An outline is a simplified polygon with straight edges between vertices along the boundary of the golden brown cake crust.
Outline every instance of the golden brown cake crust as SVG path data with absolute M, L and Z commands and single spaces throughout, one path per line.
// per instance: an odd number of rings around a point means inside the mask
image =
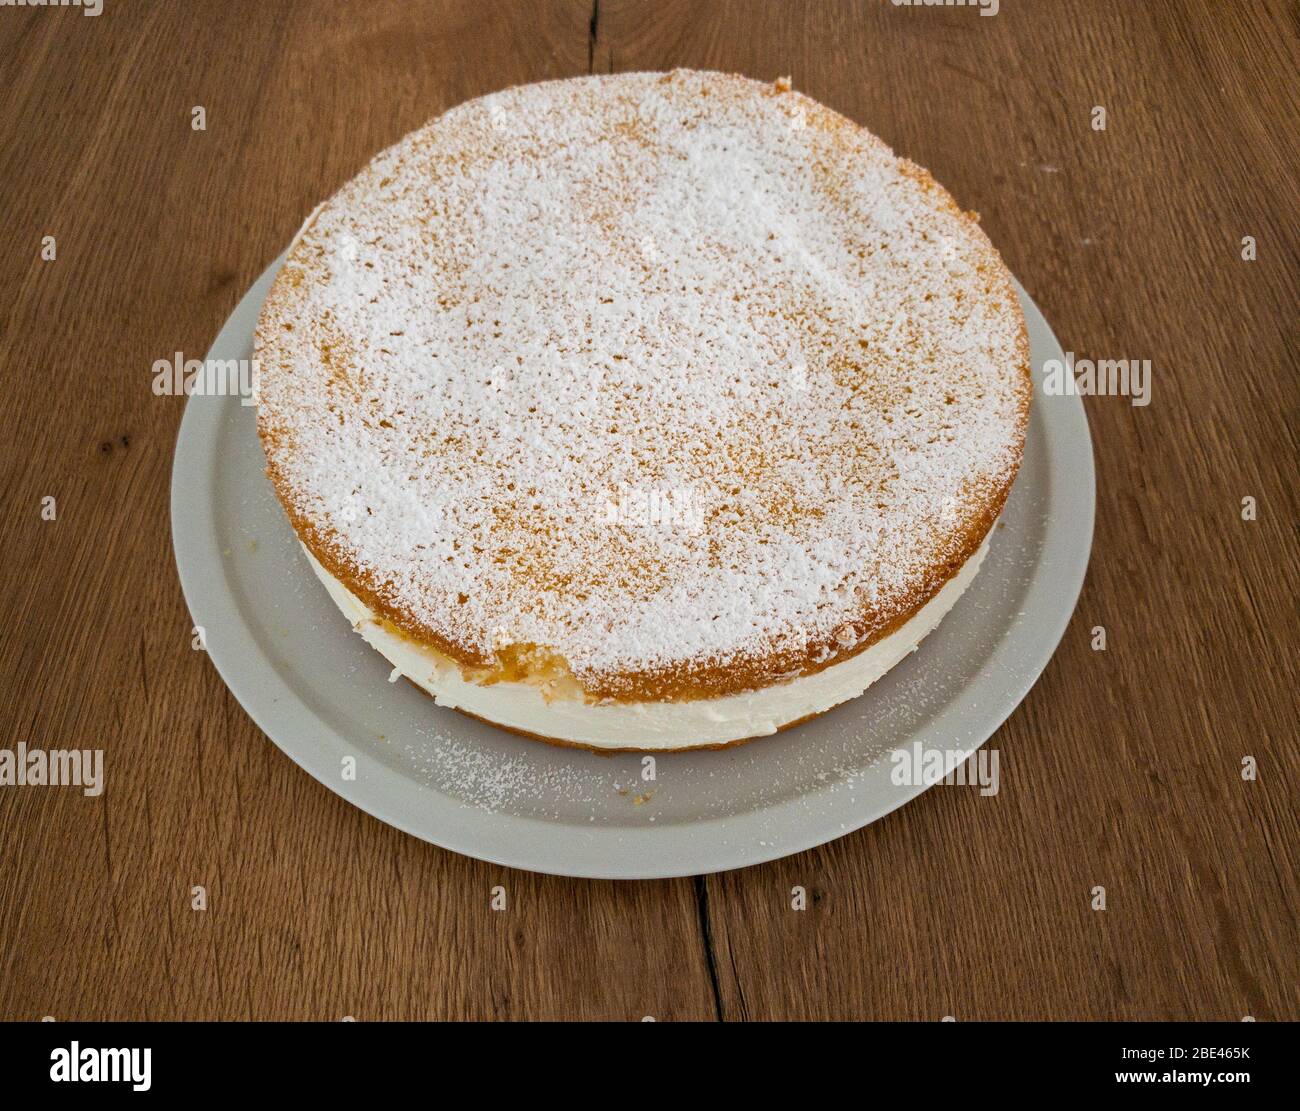
M 397 144 L 317 212 L 297 240 L 263 308 L 255 341 L 262 379 L 258 425 L 272 481 L 297 535 L 329 574 L 402 633 L 472 669 L 492 669 L 511 645 L 540 644 L 571 670 L 591 698 L 627 702 L 714 698 L 813 673 L 854 656 L 901 626 L 973 555 L 1000 513 L 1021 460 L 1031 394 L 1028 338 L 1009 273 L 975 221 L 922 169 L 895 157 L 864 129 L 802 96 L 733 76 L 682 72 L 531 85 L 463 106 Z M 446 417 L 426 398 L 408 400 L 453 348 L 447 327 L 404 349 L 411 303 L 439 319 L 461 313 L 475 342 L 457 354 L 494 358 L 510 347 L 510 320 L 485 324 L 507 334 L 489 339 L 474 305 L 473 243 L 457 240 L 454 258 L 444 246 L 474 193 L 498 188 L 495 166 L 571 172 L 572 221 L 590 229 L 625 284 L 641 280 L 644 299 L 670 305 L 675 271 L 712 257 L 700 294 L 682 287 L 681 304 L 755 297 L 782 341 L 797 337 L 800 384 L 743 380 L 704 392 L 697 380 L 722 325 L 697 306 L 619 351 L 605 339 L 637 318 L 633 306 L 604 333 L 600 385 L 620 402 L 573 430 L 551 379 L 502 369 L 510 403 L 491 411 L 498 420 L 541 395 L 549 408 L 505 446 L 476 429 L 470 401 Z M 697 138 L 712 123 L 757 165 L 749 189 L 768 188 L 787 141 L 821 159 L 808 179 L 819 193 L 806 211 L 772 213 L 780 257 L 747 268 L 736 243 L 764 244 L 753 223 L 732 233 L 708 168 L 682 180 L 699 191 L 692 203 L 724 229 L 704 255 L 669 254 L 672 232 L 648 223 L 660 246 L 635 246 L 639 214 L 659 199 L 641 192 L 621 211 L 584 162 L 571 167 L 551 149 L 559 109 L 588 116 L 612 154 L 678 172 L 669 158 L 725 158 L 726 145 Z M 602 530 L 546 507 L 528 528 L 521 484 L 549 475 L 554 450 L 575 452 L 575 479 L 589 502 L 609 469 L 659 482 L 676 459 L 690 459 L 688 478 L 712 484 L 698 533 L 664 540 L 617 517 Z M 474 549 L 442 560 L 424 551 L 401 480 L 427 485 L 445 467 L 462 500 L 428 528 L 428 542 Z M 802 246 L 805 272 L 828 271 L 825 309 L 803 286 L 761 287 Z M 665 356 L 689 370 L 659 411 L 636 401 Z M 460 386 L 486 405 L 498 405 L 470 358 L 448 375 L 444 405 Z M 671 422 L 699 433 L 690 405 L 702 400 L 717 432 L 704 451 Z M 808 574 L 822 585 L 800 597 L 799 550 L 819 553 Z M 554 296 L 587 305 L 577 270 Z M 370 295 L 382 308 L 371 336 L 359 324 Z M 743 314 L 725 322 L 741 340 L 753 335 Z M 427 422 L 413 431 L 400 424 L 410 406 Z M 856 316 L 839 307 L 857 280 Z M 752 124 L 759 138 L 734 140 L 736 126 Z M 517 264 L 497 246 L 491 266 Z M 786 562 L 770 570 L 765 554 L 775 549 Z M 374 519 L 391 515 L 391 543 Z M 692 329 L 708 332 L 709 343 L 688 343 Z M 776 598 L 745 596 L 751 582 Z M 393 283 L 409 283 L 391 305 Z

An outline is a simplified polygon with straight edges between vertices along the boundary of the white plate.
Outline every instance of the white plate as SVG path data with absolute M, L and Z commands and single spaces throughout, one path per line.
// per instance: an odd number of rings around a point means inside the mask
M 950 614 L 911 656 L 860 697 L 801 727 L 727 751 L 656 755 L 654 782 L 643 780 L 641 755 L 604 756 L 526 741 L 438 706 L 408 683 L 389 684 L 389 665 L 354 633 L 313 575 L 266 477 L 252 409 L 233 396 L 189 398 L 174 460 L 171 509 L 175 552 L 185 595 L 214 664 L 253 720 L 284 752 L 327 787 L 386 823 L 439 845 L 481 859 L 535 871 L 586 877 L 643 878 L 698 874 L 755 864 L 819 845 L 878 819 L 926 789 L 892 784 L 890 750 L 921 745 L 966 753 L 977 749 L 1018 705 L 1052 655 L 1072 612 L 1086 570 L 1094 516 L 1094 474 L 1087 422 L 1078 396 L 1045 396 L 1040 386 L 1043 361 L 1064 356 L 1042 315 L 1021 289 L 1037 386 L 1024 461 L 981 572 Z M 255 319 L 282 257 L 253 285 L 216 338 L 209 359 L 251 359 Z M 355 779 L 344 777 L 348 757 L 355 758 Z

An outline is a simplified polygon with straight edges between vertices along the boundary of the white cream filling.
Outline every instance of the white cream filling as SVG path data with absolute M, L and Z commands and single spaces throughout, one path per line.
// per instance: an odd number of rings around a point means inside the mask
M 465 680 L 452 660 L 388 630 L 373 612 L 307 552 L 308 560 L 341 611 L 365 640 L 395 666 L 391 681 L 403 675 L 430 694 L 439 705 L 456 708 L 504 726 L 543 736 L 601 748 L 666 750 L 735 741 L 776 732 L 783 725 L 822 712 L 859 695 L 918 646 L 920 641 L 934 629 L 972 581 L 987 551 L 988 538 L 941 590 L 899 629 L 850 658 L 815 673 L 756 690 L 696 701 L 589 704 L 577 699 L 546 699 L 537 687 L 524 683 L 502 681 L 485 686 Z

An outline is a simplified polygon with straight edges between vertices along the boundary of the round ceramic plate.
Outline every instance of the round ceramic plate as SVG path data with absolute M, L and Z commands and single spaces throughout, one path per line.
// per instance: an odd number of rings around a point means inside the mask
M 895 786 L 890 752 L 916 745 L 960 755 L 977 749 L 1016 707 L 1047 663 L 1068 622 L 1086 570 L 1094 516 L 1094 475 L 1088 426 L 1078 396 L 1046 396 L 1041 387 L 1043 362 L 1064 355 L 1042 315 L 1020 289 L 1031 342 L 1036 389 L 1024 460 L 981 572 L 935 632 L 866 694 L 805 725 L 728 750 L 658 754 L 649 780 L 640 754 L 601 755 L 527 741 L 439 706 L 408 683 L 389 683 L 390 666 L 355 634 L 312 573 L 265 474 L 253 409 L 236 396 L 192 396 L 187 404 L 174 459 L 171 507 L 175 552 L 185 596 L 217 670 L 254 721 L 289 757 L 332 790 L 384 822 L 456 852 L 523 869 L 584 877 L 645 878 L 707 873 L 772 860 L 831 840 L 876 820 L 924 791 L 925 782 Z M 207 358 L 251 360 L 255 319 L 283 256 L 251 288 L 219 334 Z

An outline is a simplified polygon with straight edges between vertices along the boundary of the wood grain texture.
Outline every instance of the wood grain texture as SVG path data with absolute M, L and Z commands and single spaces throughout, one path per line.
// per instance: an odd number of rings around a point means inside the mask
M 968 9 L 825 2 L 307 0 L 105 0 L 105 14 L 0 8 L 0 360 L 4 526 L 0 536 L 0 747 L 104 747 L 112 777 L 100 799 L 69 790 L 0 787 L 0 1018 L 721 1018 L 1300 1018 L 1297 717 L 1297 243 L 1300 28 L 1293 3 L 1003 0 L 994 19 Z M 880 822 L 827 846 L 769 865 L 696 880 L 617 884 L 532 876 L 457 857 L 382 826 L 303 774 L 254 728 L 190 638 L 190 622 L 171 561 L 167 498 L 180 405 L 148 390 L 154 359 L 205 351 L 230 310 L 311 209 L 383 147 L 448 106 L 510 84 L 568 75 L 676 66 L 783 75 L 931 170 L 982 223 L 1062 338 L 1080 356 L 1153 360 L 1152 404 L 1088 398 L 1098 475 L 1098 522 L 1089 579 L 1063 643 L 1034 690 L 992 740 L 1002 758 L 1001 794 L 938 788 Z M 512 910 L 492 914 L 488 889 L 505 884 Z M 190 911 L 191 885 L 208 887 L 210 910 Z M 809 910 L 790 910 L 792 886 L 808 888 Z M 207 132 L 190 130 L 191 106 L 207 108 Z M 1258 758 L 1258 782 L 1240 779 L 1244 755 Z M 40 520 L 42 496 L 57 497 L 57 521 Z M 1258 521 L 1241 520 L 1242 497 L 1258 499 Z M 1094 885 L 1107 887 L 1107 910 L 1089 909 Z M 1258 261 L 1241 260 L 1244 235 L 1257 238 Z M 1090 128 L 1092 106 L 1107 107 L 1107 130 Z M 39 258 L 44 235 L 57 237 L 57 260 Z M 1090 650 L 1095 625 L 1107 627 L 1107 651 Z

